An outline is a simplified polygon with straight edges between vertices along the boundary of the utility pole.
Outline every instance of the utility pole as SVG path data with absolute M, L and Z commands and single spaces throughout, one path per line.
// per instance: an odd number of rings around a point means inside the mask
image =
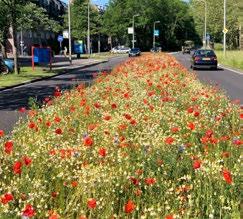
M 69 42 L 69 60 L 71 66 L 72 63 L 72 47 L 71 32 L 71 0 L 69 0 L 68 5 L 68 23 L 69 29 L 68 27 Z
M 224 32 L 223 30 L 224 36 L 223 42 L 224 48 L 224 58 L 226 55 L 226 33 L 227 35 L 226 28 L 226 0 L 224 0 Z
M 204 29 L 205 33 L 204 35 L 205 41 L 205 50 L 207 46 L 207 5 L 206 0 L 204 0 L 205 6 L 205 31 Z
M 87 51 L 90 56 L 90 0 L 88 0 L 88 24 L 87 39 Z
M 133 16 L 133 35 L 132 48 L 136 47 L 135 46 L 135 17 L 138 17 L 140 15 L 138 14 L 137 14 Z
M 160 23 L 160 21 L 156 21 L 154 22 L 153 35 L 153 48 L 155 48 L 155 44 L 156 42 L 155 41 L 156 39 L 155 36 L 156 38 L 155 33 L 155 27 L 157 23 Z

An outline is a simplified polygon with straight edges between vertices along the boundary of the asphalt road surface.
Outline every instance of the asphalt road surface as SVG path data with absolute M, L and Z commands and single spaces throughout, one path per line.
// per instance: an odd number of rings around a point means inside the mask
M 239 99 L 242 105 L 243 103 L 243 72 L 236 72 L 219 67 L 218 70 L 201 70 L 203 69 L 198 70 L 194 70 L 200 81 L 204 83 L 208 83 L 212 84 L 217 85 L 224 91 L 225 91 L 227 96 L 232 100 Z M 191 71 L 194 71 L 189 67 L 191 66 L 190 61 L 191 55 L 187 54 L 183 54 L 179 52 L 180 53 L 175 53 L 174 55 L 178 61 Z
M 2 91 L 0 91 L 0 129 L 4 130 L 6 133 L 10 133 L 16 123 L 21 117 L 25 118 L 25 114 L 19 112 L 18 110 L 22 107 L 28 108 L 29 97 L 35 98 L 38 101 L 42 101 L 45 97 L 52 96 L 56 85 L 62 89 L 69 89 L 82 82 L 90 83 L 92 79 L 92 73 L 106 71 L 110 71 L 113 67 L 126 60 L 128 58 L 123 56 L 124 57 L 117 57 L 111 58 L 108 62 L 99 64 L 79 70 L 70 71 L 70 73 L 63 74 L 49 79 L 43 80 L 25 85 L 10 89 Z

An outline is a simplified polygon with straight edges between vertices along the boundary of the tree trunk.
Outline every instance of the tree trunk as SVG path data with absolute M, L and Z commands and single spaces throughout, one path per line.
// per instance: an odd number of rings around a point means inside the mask
M 10 30 L 13 40 L 13 50 L 14 64 L 14 68 L 15 74 L 18 74 L 19 73 L 18 62 L 18 57 L 17 40 L 17 35 L 16 18 L 16 13 L 15 8 L 16 4 L 15 0 L 13 1 L 13 5 L 14 9 L 12 9 L 11 14 L 11 23 Z
M 6 47 L 6 46 L 4 42 L 0 42 L 1 50 L 3 58 L 7 58 Z

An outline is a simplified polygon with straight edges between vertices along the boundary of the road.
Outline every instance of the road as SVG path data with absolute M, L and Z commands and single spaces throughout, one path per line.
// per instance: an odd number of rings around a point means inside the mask
M 29 98 L 34 98 L 38 101 L 42 101 L 45 97 L 52 96 L 56 85 L 62 89 L 69 89 L 82 82 L 90 82 L 92 79 L 92 73 L 96 72 L 109 71 L 115 66 L 120 63 L 126 60 L 128 58 L 123 56 L 124 57 L 117 57 L 111 58 L 108 62 L 99 64 L 94 66 L 85 68 L 81 70 L 75 70 L 68 73 L 44 80 L 21 86 L 3 91 L 0 91 L 0 129 L 4 130 L 6 133 L 10 133 L 16 123 L 21 117 L 25 118 L 25 114 L 19 112 L 18 110 L 22 107 L 28 108 Z
M 239 99 L 242 105 L 243 103 L 243 74 L 231 71 L 226 69 L 220 68 L 217 70 L 196 70 L 194 71 L 198 77 L 201 82 L 206 83 L 217 84 L 222 90 L 226 91 L 226 95 L 232 100 Z M 173 54 L 179 62 L 185 66 L 185 67 L 191 71 L 190 66 L 190 57 L 192 57 L 188 54 L 183 54 L 179 52 L 180 53 L 177 53 Z

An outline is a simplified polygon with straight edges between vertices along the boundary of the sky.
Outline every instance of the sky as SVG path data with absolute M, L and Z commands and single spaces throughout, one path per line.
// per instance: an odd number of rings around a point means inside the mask
M 103 5 L 107 4 L 109 0 L 92 0 L 93 3 L 99 5 Z M 61 0 L 66 3 L 69 1 L 67 0 Z

